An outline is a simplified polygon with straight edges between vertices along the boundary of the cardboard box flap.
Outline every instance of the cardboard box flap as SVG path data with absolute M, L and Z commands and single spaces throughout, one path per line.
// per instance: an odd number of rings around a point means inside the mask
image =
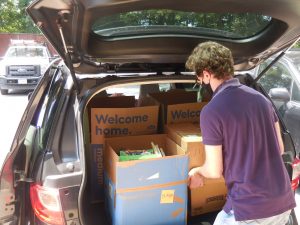
M 208 103 L 204 102 L 195 102 L 191 103 L 184 103 L 173 105 L 168 105 L 166 106 L 164 114 L 166 118 L 165 121 L 166 124 L 175 123 L 183 123 L 200 121 L 200 115 L 202 108 Z
M 208 103 L 206 102 L 197 102 L 197 92 L 193 91 L 192 92 L 182 91 L 172 91 L 168 92 L 154 93 L 148 94 L 160 104 L 160 124 L 178 123 L 189 122 L 194 122 L 199 121 L 201 109 Z
M 158 106 L 143 106 L 145 107 L 125 108 L 120 108 L 116 109 L 112 108 L 91 108 L 91 140 L 93 144 L 102 143 L 105 137 L 119 136 L 123 136 L 141 134 L 147 134 L 156 133 L 158 124 Z
M 92 108 L 125 108 L 134 107 L 135 105 L 135 97 L 133 96 L 120 96 L 110 97 L 106 97 L 102 95 L 97 95 L 91 99 L 87 106 L 87 111 L 89 120 L 88 121 L 89 131 L 91 138 L 87 140 L 91 141 L 91 143 L 96 144 L 100 143 L 99 141 L 93 142 L 94 138 L 92 133 L 95 128 L 95 125 L 92 120 L 93 115 L 91 115 Z
M 169 137 L 177 143 L 177 144 L 181 146 L 185 144 L 184 142 L 202 142 L 202 135 L 200 129 L 200 127 L 198 123 L 179 123 L 175 124 L 171 124 L 165 125 L 165 133 L 167 133 Z
M 119 137 L 115 137 L 107 138 L 105 139 L 105 143 L 113 149 L 116 154 L 118 154 L 120 149 L 126 149 L 124 148 L 132 149 L 151 148 L 151 142 L 158 145 L 158 146 L 162 147 L 166 155 L 166 156 L 183 155 L 185 154 L 183 149 L 175 143 L 175 142 L 168 138 L 166 134 L 154 134 L 152 135 L 141 135 L 137 136 Z
M 199 166 L 203 165 L 205 158 L 204 146 L 202 142 L 202 137 L 198 123 L 178 123 L 176 124 L 171 124 L 165 125 L 165 133 L 176 143 L 184 149 L 189 156 L 190 159 L 189 164 L 189 169 Z

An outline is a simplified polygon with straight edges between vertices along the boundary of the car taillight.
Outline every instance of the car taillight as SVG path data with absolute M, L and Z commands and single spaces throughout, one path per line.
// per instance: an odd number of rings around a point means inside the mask
M 292 180 L 292 189 L 295 190 L 297 189 L 299 185 L 300 173 L 300 160 L 299 158 L 295 158 L 295 159 L 292 164 L 293 169 Z
M 44 187 L 38 184 L 31 184 L 30 189 L 30 194 L 31 204 L 36 216 L 42 221 L 48 224 L 59 225 L 64 225 L 65 223 L 63 213 L 60 202 L 59 193 L 58 189 L 48 188 Z

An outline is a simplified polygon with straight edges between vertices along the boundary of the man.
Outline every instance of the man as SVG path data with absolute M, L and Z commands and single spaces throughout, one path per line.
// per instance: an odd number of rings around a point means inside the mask
M 190 187 L 192 188 L 204 185 L 203 178 L 220 178 L 223 174 L 228 191 L 226 204 L 215 220 L 214 225 L 235 225 L 246 224 L 255 225 L 259 224 L 284 225 L 288 220 L 291 209 L 296 206 L 288 174 L 285 168 L 281 155 L 284 151 L 283 142 L 281 137 L 279 123 L 270 101 L 258 92 L 246 86 L 239 83 L 238 79 L 234 78 L 233 58 L 230 50 L 224 46 L 214 42 L 206 42 L 198 45 L 193 51 L 186 63 L 186 68 L 195 71 L 199 83 L 209 84 L 214 92 L 212 99 L 203 109 L 200 116 L 200 124 L 206 156 L 203 166 L 191 169 L 189 175 Z

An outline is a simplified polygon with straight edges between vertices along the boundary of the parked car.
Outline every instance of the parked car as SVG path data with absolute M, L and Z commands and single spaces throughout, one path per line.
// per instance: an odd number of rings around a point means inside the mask
M 262 78 L 258 80 L 273 101 L 281 116 L 286 126 L 292 137 L 295 147 L 297 153 L 300 154 L 300 53 L 299 49 L 292 49 L 269 69 Z M 274 57 L 272 59 L 268 60 L 260 65 L 254 69 L 254 78 L 258 75 Z
M 210 92 L 195 85 L 195 74 L 185 69 L 185 62 L 196 44 L 212 39 L 232 49 L 237 77 L 242 83 L 259 91 L 269 98 L 268 93 L 262 85 L 246 72 L 260 66 L 274 55 L 285 52 L 300 38 L 300 1 L 290 0 L 241 1 L 237 0 L 197 1 L 186 2 L 178 0 L 152 1 L 141 0 L 131 1 L 91 1 L 37 0 L 29 6 L 28 13 L 62 58 L 52 63 L 32 93 L 1 171 L 0 184 L 0 224 L 40 224 L 113 225 L 198 224 L 212 224 L 226 198 L 223 181 L 212 182 L 210 191 L 217 189 L 217 193 L 205 199 L 203 204 L 212 204 L 213 208 L 203 213 L 203 206 L 196 207 L 196 215 L 192 213 L 186 182 L 189 160 L 182 147 L 164 133 L 169 120 L 196 121 L 201 110 L 187 109 L 187 104 L 205 104 L 210 98 Z M 299 161 L 294 142 L 282 116 L 273 104 L 280 120 L 285 149 L 283 159 L 291 178 L 292 188 L 296 188 L 298 184 Z M 118 152 L 133 150 L 149 150 L 153 141 L 164 146 L 166 158 L 120 162 Z M 176 105 L 176 113 L 168 115 L 164 100 L 153 96 L 173 96 L 169 101 Z M 287 225 L 298 224 L 293 210 Z M 182 106 L 182 95 L 188 96 Z
M 6 52 L 4 56 L 0 62 L 0 90 L 2 95 L 7 95 L 9 90 L 32 90 L 35 88 L 41 77 L 45 72 L 48 66 L 52 59 L 49 51 L 47 47 L 44 43 L 39 43 L 33 40 L 11 40 L 11 43 Z

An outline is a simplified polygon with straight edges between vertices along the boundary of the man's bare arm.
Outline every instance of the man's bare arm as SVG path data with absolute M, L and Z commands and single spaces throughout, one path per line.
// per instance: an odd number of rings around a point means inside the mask
M 213 146 L 211 145 L 205 145 L 205 162 L 203 166 L 194 168 L 190 171 L 189 176 L 193 176 L 196 172 L 197 173 L 207 178 L 218 178 L 222 177 L 223 169 L 222 147 L 222 145 Z
M 280 126 L 278 121 L 276 122 L 275 123 L 275 127 L 278 141 L 280 150 L 280 153 L 283 154 L 284 152 L 284 146 L 281 134 Z

